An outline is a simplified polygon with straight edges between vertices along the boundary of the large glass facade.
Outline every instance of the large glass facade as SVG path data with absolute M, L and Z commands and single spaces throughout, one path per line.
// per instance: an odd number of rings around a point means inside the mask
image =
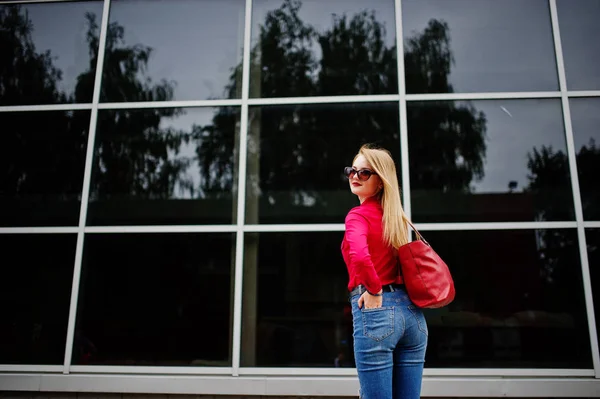
M 600 194 L 597 173 L 600 168 L 600 80 L 597 44 L 600 0 L 481 0 L 91 0 L 0 3 L 0 247 L 4 261 L 0 262 L 0 366 L 17 371 L 57 365 L 69 371 L 119 368 L 119 373 L 170 373 L 172 368 L 191 374 L 278 374 L 309 368 L 323 375 L 353 375 L 352 331 L 347 294 L 347 273 L 339 250 L 347 211 L 358 204 L 341 172 L 364 142 L 384 146 L 394 155 L 406 210 L 449 266 L 456 280 L 457 299 L 446 308 L 426 311 L 430 338 L 425 372 L 503 375 L 525 369 L 554 371 L 557 376 L 600 374 L 596 323 L 600 293 L 598 254 L 600 224 Z

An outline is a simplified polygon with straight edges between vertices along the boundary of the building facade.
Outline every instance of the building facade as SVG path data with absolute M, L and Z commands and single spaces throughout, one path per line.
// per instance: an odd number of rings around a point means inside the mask
M 600 0 L 99 0 L 91 1 L 0 1 L 0 307 L 0 391 L 155 393 L 159 394 L 356 396 L 358 386 L 352 352 L 351 314 L 347 296 L 347 274 L 340 251 L 346 212 L 358 204 L 341 173 L 363 143 L 388 148 L 397 163 L 405 211 L 453 271 L 457 292 L 456 300 L 445 308 L 426 311 L 429 339 L 422 396 L 600 397 L 600 363 L 596 323 L 600 303 L 600 128 Z

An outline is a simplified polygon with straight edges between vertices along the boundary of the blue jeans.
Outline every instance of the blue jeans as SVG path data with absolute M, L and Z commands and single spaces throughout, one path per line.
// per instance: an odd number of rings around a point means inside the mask
M 353 321 L 354 355 L 360 384 L 360 398 L 365 399 L 416 399 L 420 398 L 422 376 L 428 335 L 427 325 L 422 311 L 411 302 L 405 290 L 399 289 L 393 292 L 384 292 L 382 308 L 371 309 L 359 308 L 357 302 L 360 296 L 356 295 L 351 298 Z

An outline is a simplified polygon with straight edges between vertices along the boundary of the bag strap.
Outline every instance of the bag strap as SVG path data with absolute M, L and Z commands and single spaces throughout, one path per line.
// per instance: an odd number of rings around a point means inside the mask
M 407 223 L 411 226 L 412 229 L 415 233 L 417 237 L 417 239 L 423 241 L 426 245 L 430 246 L 430 244 L 426 241 L 422 235 L 417 229 L 412 222 L 408 219 L 406 219 Z
M 424 238 L 411 221 L 407 218 L 406 217 L 406 221 L 411 227 L 417 236 L 417 239 L 423 241 L 426 245 L 430 247 L 430 245 Z M 401 278 L 403 279 L 402 271 L 401 270 L 401 266 L 399 262 L 399 260 L 397 257 L 397 275 Z

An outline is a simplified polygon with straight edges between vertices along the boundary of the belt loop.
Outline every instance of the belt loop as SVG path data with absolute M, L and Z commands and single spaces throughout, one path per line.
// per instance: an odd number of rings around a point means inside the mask
M 395 292 L 395 289 L 391 283 L 389 286 L 390 292 Z

